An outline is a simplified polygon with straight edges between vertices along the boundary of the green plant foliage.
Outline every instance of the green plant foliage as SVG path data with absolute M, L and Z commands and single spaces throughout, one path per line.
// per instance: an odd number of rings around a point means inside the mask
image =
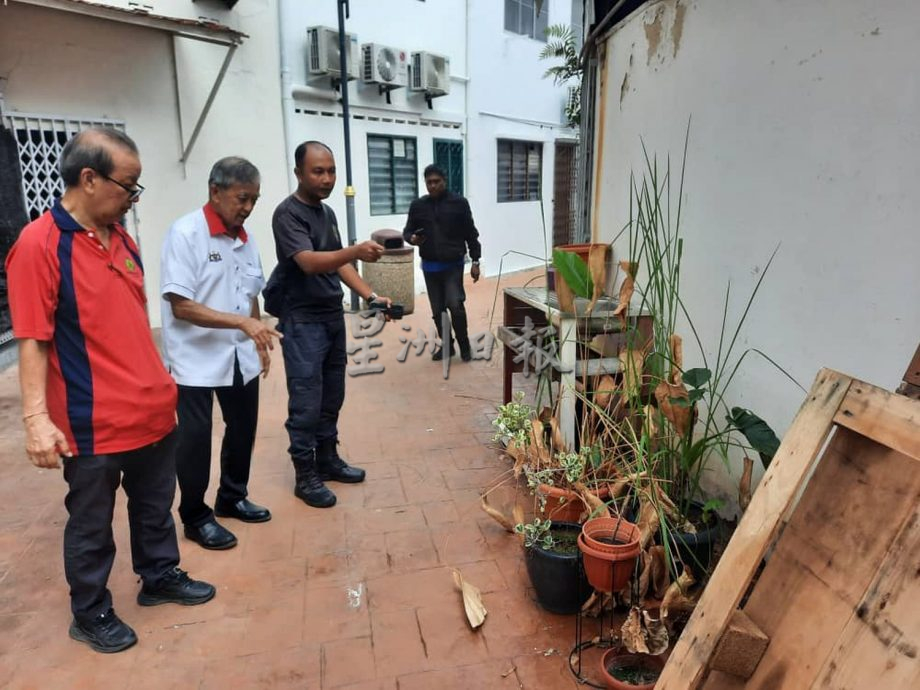
M 733 407 L 730 414 L 726 418 L 746 439 L 752 448 L 760 454 L 764 467 L 766 468 L 779 448 L 780 440 L 768 424 L 758 416 L 749 410 L 738 407 Z
M 577 296 L 588 299 L 592 296 L 594 288 L 589 269 L 586 263 L 576 254 L 567 251 L 556 249 L 553 252 L 553 265 L 557 272 Z
M 548 68 L 544 74 L 544 78 L 552 77 L 556 85 L 566 84 L 571 81 L 575 83 L 576 97 L 566 104 L 565 112 L 568 123 L 571 127 L 579 127 L 581 118 L 581 82 L 583 71 L 576 37 L 572 32 L 570 27 L 562 24 L 551 25 L 546 29 L 547 43 L 539 54 L 539 59 L 561 59 L 561 63 Z
M 524 536 L 524 544 L 525 548 L 530 548 L 537 547 L 546 550 L 552 550 L 555 544 L 554 536 L 550 533 L 551 523 L 551 519 L 541 520 L 538 518 L 532 523 L 517 523 L 514 528 L 515 532 Z

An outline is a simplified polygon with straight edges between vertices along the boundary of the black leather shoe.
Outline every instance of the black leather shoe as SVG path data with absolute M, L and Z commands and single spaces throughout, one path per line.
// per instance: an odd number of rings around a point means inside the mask
M 253 503 L 246 498 L 244 498 L 232 504 L 225 504 L 218 501 L 215 504 L 215 515 L 219 517 L 225 517 L 234 518 L 244 522 L 255 523 L 265 522 L 271 519 L 271 512 L 266 508 Z
M 69 634 L 72 639 L 85 643 L 97 652 L 106 653 L 115 653 L 133 646 L 137 641 L 137 636 L 131 627 L 126 624 L 115 614 L 114 609 L 110 608 L 107 613 L 102 614 L 91 620 L 81 622 L 74 618 L 69 629 Z
M 197 543 L 204 548 L 214 550 L 224 550 L 234 547 L 237 543 L 237 539 L 234 534 L 212 519 L 196 527 L 188 525 L 184 525 L 184 534 L 188 539 Z
M 463 362 L 470 362 L 472 358 L 471 349 L 469 344 L 465 345 L 460 345 L 460 357 Z
M 216 593 L 215 587 L 208 583 L 191 579 L 186 572 L 175 566 L 155 583 L 151 585 L 145 582 L 137 598 L 137 603 L 142 606 L 152 606 L 167 603 L 174 603 L 184 605 L 195 605 L 202 604 L 212 599 Z

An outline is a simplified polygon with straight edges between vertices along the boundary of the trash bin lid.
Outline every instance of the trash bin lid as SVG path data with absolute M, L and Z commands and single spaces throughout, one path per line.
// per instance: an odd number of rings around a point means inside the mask
M 383 245 L 385 249 L 401 249 L 404 245 L 404 240 L 401 232 L 393 229 L 380 229 L 371 233 L 371 240 L 379 244 Z

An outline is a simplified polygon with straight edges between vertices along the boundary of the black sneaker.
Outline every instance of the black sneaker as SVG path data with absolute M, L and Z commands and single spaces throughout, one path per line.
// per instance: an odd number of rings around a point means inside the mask
M 83 622 L 73 619 L 69 629 L 69 636 L 76 641 L 84 642 L 97 652 L 104 653 L 116 653 L 133 646 L 137 641 L 137 636 L 131 627 L 126 624 L 115 614 L 114 609 L 110 608 L 106 613 L 102 614 L 91 620 Z
M 137 603 L 142 606 L 152 606 L 167 603 L 174 603 L 184 605 L 195 605 L 202 604 L 212 599 L 216 593 L 215 587 L 208 583 L 191 579 L 186 572 L 175 566 L 156 583 L 152 585 L 144 582 L 137 598 Z

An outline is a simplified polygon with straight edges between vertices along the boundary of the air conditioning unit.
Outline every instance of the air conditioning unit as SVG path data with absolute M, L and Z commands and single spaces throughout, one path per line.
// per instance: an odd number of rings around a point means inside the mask
M 405 50 L 373 43 L 362 44 L 362 80 L 366 83 L 376 83 L 384 86 L 397 87 L 408 86 L 408 55 Z
M 430 97 L 446 95 L 450 92 L 450 61 L 448 57 L 428 52 L 413 52 L 411 56 L 411 90 L 425 92 L 426 96 Z
M 339 35 L 337 30 L 322 26 L 307 28 L 307 72 L 309 76 L 314 77 L 326 76 L 341 80 L 339 42 Z M 358 50 L 357 37 L 350 33 L 345 33 L 347 80 L 358 78 Z

